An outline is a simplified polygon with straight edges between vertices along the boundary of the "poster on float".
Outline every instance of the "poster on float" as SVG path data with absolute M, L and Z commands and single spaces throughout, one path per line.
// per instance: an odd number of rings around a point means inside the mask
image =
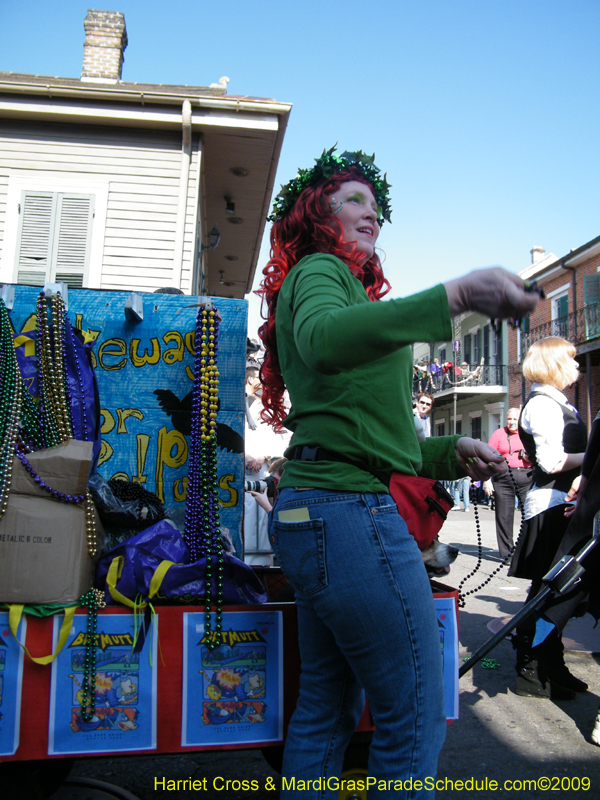
M 9 626 L 9 617 L 8 612 L 0 611 L 0 755 L 5 756 L 14 755 L 19 745 L 19 741 L 24 652 L 21 645 L 25 645 L 26 621 L 22 617 L 17 632 L 17 640 L 12 636 Z
M 95 646 L 96 660 L 94 687 L 95 708 L 90 719 L 84 719 L 82 713 L 83 688 L 85 681 L 87 615 L 75 615 L 68 639 L 52 665 L 49 725 L 49 755 L 66 754 L 82 754 L 156 749 L 157 618 L 156 614 L 141 651 L 137 653 L 133 652 L 136 633 L 134 615 L 104 614 L 98 616 Z M 61 622 L 55 618 L 53 632 L 53 649 L 56 649 Z
M 156 494 L 168 511 L 168 515 L 183 533 L 191 441 L 192 392 L 194 383 L 195 341 L 199 303 L 203 298 L 185 295 L 138 293 L 144 313 L 142 321 L 133 321 L 124 314 L 130 292 L 93 290 L 70 288 L 68 292 L 68 318 L 83 342 L 96 376 L 99 399 L 99 429 L 100 437 L 97 470 L 101 478 L 131 481 Z M 217 429 L 217 479 L 222 533 L 239 559 L 243 557 L 241 530 L 244 502 L 244 457 L 245 373 L 247 322 L 247 301 L 217 297 L 212 299 L 220 319 L 217 362 L 219 379 Z M 40 288 L 15 285 L 15 297 L 10 317 L 15 333 L 15 347 L 22 372 L 35 372 L 36 302 Z
M 182 746 L 225 745 L 253 742 L 266 742 L 283 741 L 283 660 L 282 613 L 278 611 L 251 611 L 245 612 L 229 612 L 223 615 L 222 643 L 212 651 L 207 645 L 209 638 L 205 632 L 205 613 L 184 613 L 183 618 L 183 677 Z
M 433 597 L 437 616 L 443 665 L 443 672 L 445 691 L 445 704 L 446 716 L 448 720 L 458 719 L 459 711 L 459 680 L 458 633 L 456 599 L 454 596 L 444 597 Z

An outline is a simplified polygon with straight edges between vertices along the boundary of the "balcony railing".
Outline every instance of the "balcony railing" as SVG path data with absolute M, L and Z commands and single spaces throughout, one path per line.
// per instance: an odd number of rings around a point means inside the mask
M 506 366 L 502 365 L 469 365 L 468 370 L 461 370 L 461 375 L 455 374 L 453 370 L 435 375 L 428 374 L 422 378 L 413 380 L 413 397 L 422 392 L 427 392 L 433 395 L 452 390 L 456 388 L 460 389 L 475 390 L 485 387 L 494 386 L 508 386 L 508 371 Z
M 521 331 L 521 357 L 525 355 L 531 344 L 548 336 L 559 336 L 575 344 L 581 344 L 600 336 L 600 303 L 594 303 L 541 325 L 526 331 Z

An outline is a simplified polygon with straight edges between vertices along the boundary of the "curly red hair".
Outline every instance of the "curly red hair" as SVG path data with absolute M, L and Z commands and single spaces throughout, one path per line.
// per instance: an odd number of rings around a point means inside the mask
M 333 213 L 326 196 L 338 191 L 342 183 L 349 181 L 358 181 L 372 188 L 358 167 L 349 167 L 338 172 L 319 185 L 304 189 L 288 214 L 273 224 L 271 232 L 271 258 L 263 270 L 264 278 L 257 293 L 262 299 L 261 312 L 266 321 L 259 329 L 259 335 L 265 347 L 265 355 L 260 372 L 260 378 L 263 385 L 262 400 L 263 405 L 262 418 L 280 432 L 286 413 L 283 400 L 285 387 L 278 359 L 276 334 L 276 307 L 279 291 L 290 270 L 305 256 L 317 253 L 328 253 L 344 261 L 352 272 L 361 282 L 372 302 L 381 299 L 391 288 L 383 273 L 379 257 L 375 254 L 365 262 L 359 253 L 347 251 L 343 236 L 343 226 Z M 264 303 L 267 307 L 267 317 L 264 316 Z

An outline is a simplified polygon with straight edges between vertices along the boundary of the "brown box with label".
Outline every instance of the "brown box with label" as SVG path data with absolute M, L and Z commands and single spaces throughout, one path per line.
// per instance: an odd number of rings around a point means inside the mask
M 92 587 L 94 564 L 87 547 L 85 502 L 76 505 L 55 499 L 37 484 L 18 459 L 14 457 L 12 478 L 7 509 L 0 521 L 0 602 L 34 604 L 56 603 L 65 604 L 72 603 Z M 67 494 L 78 495 L 85 494 L 93 448 L 93 442 L 71 440 L 58 446 L 28 454 L 27 458 L 38 475 L 52 488 Z M 96 514 L 96 531 L 101 546 L 102 532 L 99 520 Z

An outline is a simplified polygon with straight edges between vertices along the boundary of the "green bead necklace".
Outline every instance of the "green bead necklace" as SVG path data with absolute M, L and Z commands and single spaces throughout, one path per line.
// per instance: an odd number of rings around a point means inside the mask
M 23 393 L 23 385 L 13 344 L 12 327 L 4 301 L 0 299 L 0 384 L 1 388 L 0 407 L 0 518 L 6 512 L 12 476 L 13 456 L 18 435 Z
M 79 598 L 78 605 L 88 609 L 85 645 L 84 672 L 81 695 L 81 718 L 88 722 L 94 717 L 96 708 L 95 695 L 97 639 L 97 616 L 98 608 L 105 608 L 104 593 L 98 589 L 91 589 Z

